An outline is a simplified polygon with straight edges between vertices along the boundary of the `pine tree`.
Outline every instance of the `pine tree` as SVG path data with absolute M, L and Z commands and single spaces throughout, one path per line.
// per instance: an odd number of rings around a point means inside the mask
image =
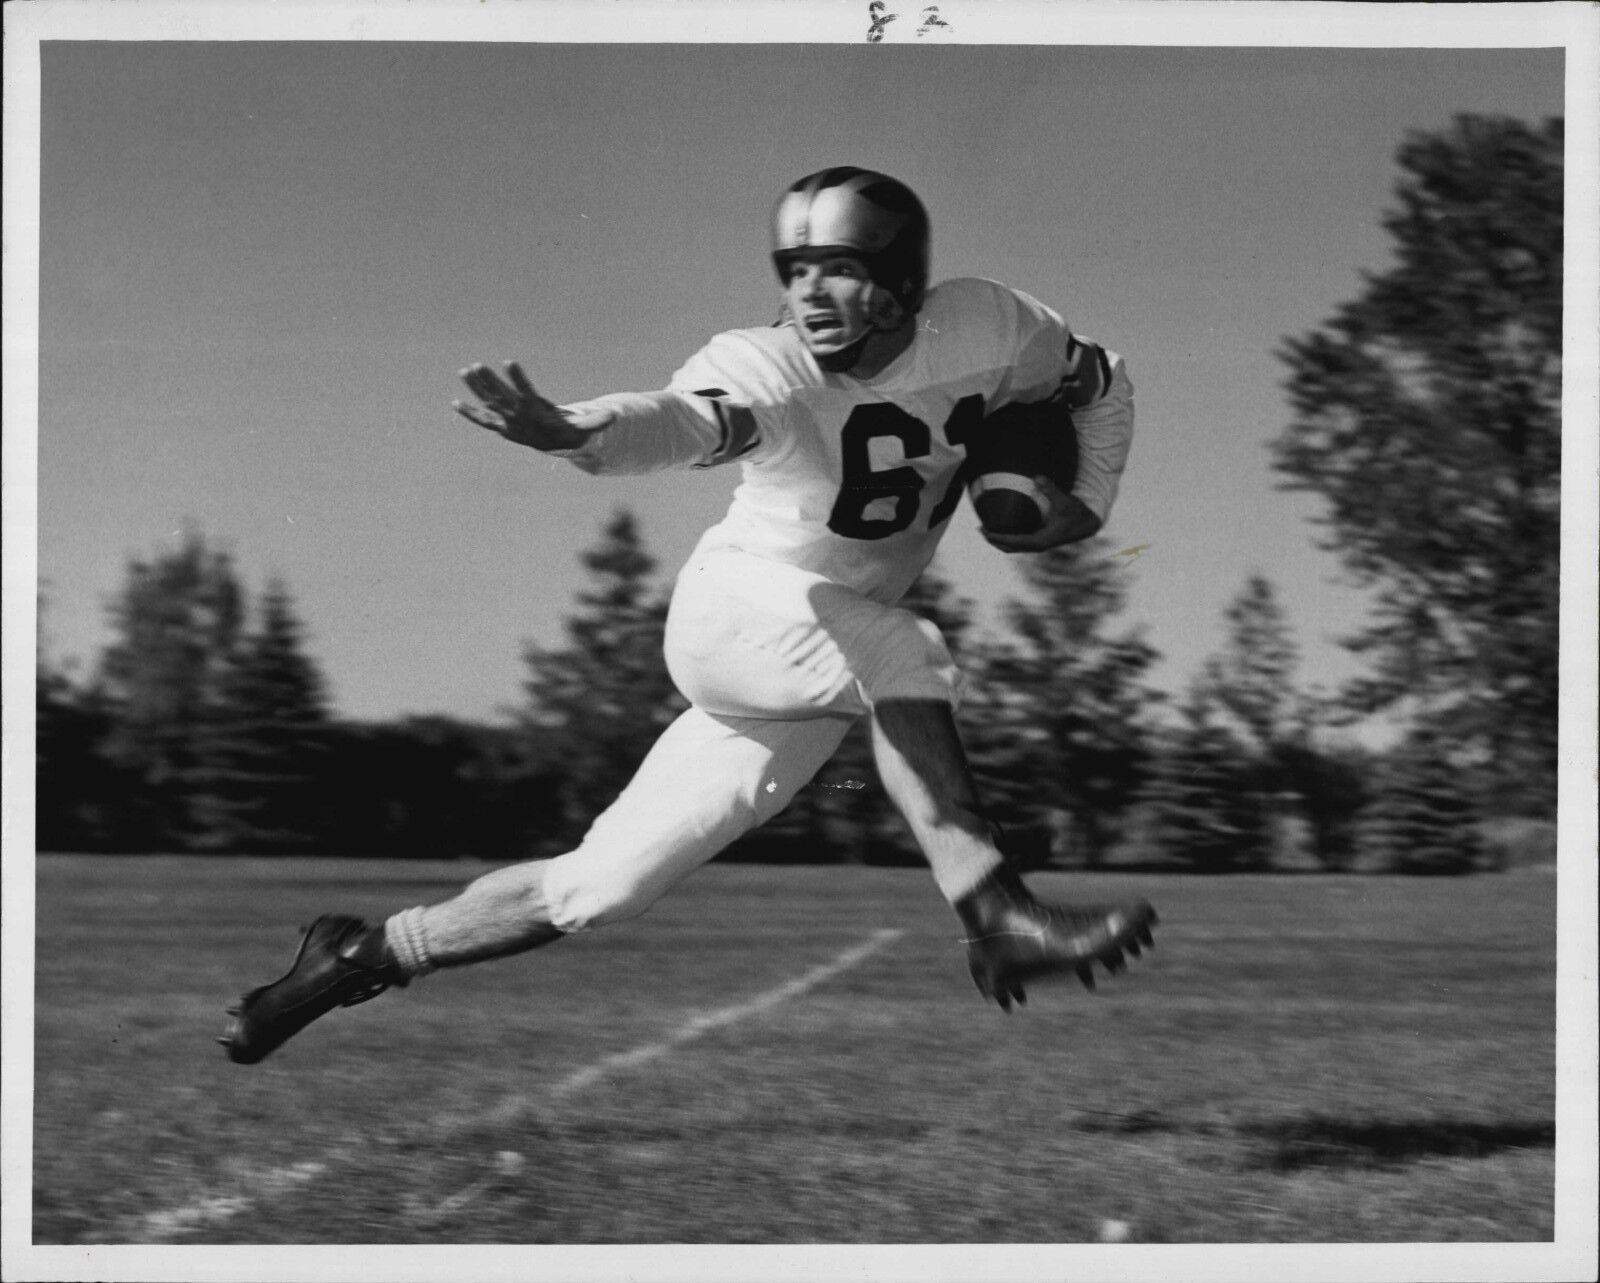
M 259 625 L 242 639 L 219 686 L 218 698 L 203 722 L 201 762 L 192 773 L 190 806 L 195 826 L 193 845 L 202 850 L 284 853 L 311 851 L 320 845 L 327 825 L 321 801 L 329 719 L 324 678 L 304 648 L 304 631 L 285 583 L 273 578 L 259 600 Z
M 1358 853 L 1358 825 L 1361 812 L 1370 800 L 1373 769 L 1370 754 L 1352 744 L 1328 746 L 1318 743 L 1315 722 L 1308 722 L 1306 732 L 1286 743 L 1280 751 L 1279 760 L 1287 786 L 1294 792 L 1300 812 L 1306 822 L 1313 858 L 1326 871 L 1342 871 L 1354 866 Z
M 201 838 L 201 827 L 189 806 L 193 790 L 207 768 L 204 746 L 237 650 L 245 603 L 229 554 L 208 547 L 200 533 L 189 528 L 176 550 L 130 563 L 124 587 L 110 609 L 117 639 L 102 655 L 98 683 L 105 693 L 112 724 L 107 740 L 108 757 L 133 785 L 119 801 L 119 826 L 130 844 L 147 848 L 171 844 L 187 849 Z
M 1015 637 L 980 649 L 972 674 L 973 693 L 966 721 L 975 770 L 1002 823 L 1027 827 L 1048 819 L 1051 811 L 1067 814 L 1078 851 L 1089 864 L 1100 863 L 1123 830 L 1127 813 L 1137 799 L 1148 758 L 1149 715 L 1161 697 L 1142 683 L 1157 654 L 1137 628 L 1112 633 L 1110 625 L 1125 603 L 1125 570 L 1105 541 L 1098 539 L 1030 556 L 1021 563 L 1028 596 L 1010 603 L 1006 614 Z
M 581 555 L 592 581 L 577 595 L 579 610 L 565 621 L 566 644 L 560 648 L 526 647 L 523 655 L 528 668 L 523 729 L 534 757 L 561 762 L 565 772 L 564 832 L 569 840 L 579 837 L 595 816 L 615 799 L 657 737 L 686 706 L 667 673 L 662 653 L 668 597 L 651 582 L 657 565 L 645 549 L 634 515 L 620 509 L 603 529 L 601 541 Z
M 1205 663 L 1198 683 L 1203 701 L 1209 701 L 1235 732 L 1248 767 L 1237 786 L 1257 792 L 1256 801 L 1276 831 L 1299 804 L 1289 766 L 1308 767 L 1313 753 L 1310 728 L 1311 702 L 1294 684 L 1300 653 L 1271 580 L 1253 573 L 1224 611 L 1226 631 L 1224 646 Z
M 1262 869 L 1270 859 L 1271 833 L 1261 790 L 1255 786 L 1256 767 L 1248 746 L 1223 720 L 1218 706 L 1203 684 L 1197 684 L 1180 709 L 1181 724 L 1167 733 L 1158 769 L 1143 791 L 1152 807 L 1154 834 L 1165 852 L 1202 873 Z
M 1361 842 L 1364 853 L 1380 867 L 1408 874 L 1452 875 L 1469 872 L 1476 866 L 1480 849 L 1477 808 L 1458 762 L 1451 761 L 1447 738 L 1431 727 L 1420 728 L 1387 756 L 1376 796 L 1362 817 Z
M 1274 757 L 1279 746 L 1294 738 L 1302 722 L 1303 699 L 1294 683 L 1300 655 L 1273 583 L 1263 575 L 1253 573 L 1225 610 L 1226 640 L 1223 650 L 1208 663 L 1204 679 L 1217 703 L 1237 720 L 1253 749 L 1265 762 Z

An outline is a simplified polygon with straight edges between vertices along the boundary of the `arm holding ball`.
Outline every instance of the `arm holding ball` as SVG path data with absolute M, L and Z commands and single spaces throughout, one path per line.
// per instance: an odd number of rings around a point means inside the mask
M 1028 533 L 982 529 L 985 540 L 1005 552 L 1037 552 L 1087 539 L 1100 531 L 1113 504 L 1130 449 L 1134 423 L 1133 386 L 1120 357 L 1093 344 L 1076 345 L 1086 364 L 1092 361 L 1094 374 L 1073 375 L 1064 386 L 1064 395 L 1044 404 L 1060 408 L 1071 417 L 1061 426 L 1075 434 L 1075 466 L 1069 479 L 1055 468 L 1056 476 L 1038 475 L 1033 480 L 1049 505 L 1042 526 Z

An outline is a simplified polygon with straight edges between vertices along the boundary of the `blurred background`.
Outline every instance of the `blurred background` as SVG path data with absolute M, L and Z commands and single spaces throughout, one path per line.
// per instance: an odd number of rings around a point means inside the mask
M 38 837 L 41 850 L 522 856 L 571 844 L 681 704 L 660 667 L 660 628 L 672 571 L 726 504 L 735 472 L 596 480 L 471 428 L 449 411 L 461 365 L 516 357 L 554 398 L 657 386 L 712 333 L 776 317 L 766 215 L 787 182 L 828 163 L 876 166 L 912 184 L 933 212 L 935 276 L 985 275 L 1029 291 L 1127 359 L 1138 391 L 1139 429 L 1120 504 L 1101 538 L 1069 551 L 1007 560 L 980 541 L 965 505 L 914 603 L 944 626 L 972 679 L 963 725 L 994 805 L 1027 861 L 1230 869 L 1280 866 L 1450 872 L 1553 857 L 1558 573 L 1563 150 L 1561 49 L 1271 49 L 945 45 L 910 42 L 812 46 L 55 42 L 42 48 Z M 785 817 L 730 854 L 737 859 L 888 861 L 914 859 L 877 786 L 863 740 L 853 738 Z

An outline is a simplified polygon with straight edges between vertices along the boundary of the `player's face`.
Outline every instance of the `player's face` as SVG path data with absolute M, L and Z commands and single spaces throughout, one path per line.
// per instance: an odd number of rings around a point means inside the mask
M 824 356 L 842 351 L 863 337 L 870 330 L 868 306 L 872 286 L 863 262 L 850 254 L 824 254 L 813 257 L 797 257 L 788 264 L 785 296 L 797 330 L 804 344 L 813 355 Z

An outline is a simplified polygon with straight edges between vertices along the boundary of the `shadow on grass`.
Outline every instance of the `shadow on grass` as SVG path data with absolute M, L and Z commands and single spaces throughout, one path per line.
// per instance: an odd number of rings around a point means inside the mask
M 1490 1123 L 1451 1119 L 1395 1121 L 1353 1121 L 1312 1116 L 1239 1123 L 1232 1125 L 1170 1118 L 1153 1110 L 1123 1115 L 1078 1116 L 1071 1124 L 1078 1131 L 1127 1135 L 1166 1133 L 1212 1136 L 1234 1135 L 1256 1142 L 1243 1165 L 1285 1171 L 1318 1168 L 1391 1167 L 1437 1157 L 1481 1158 L 1507 1149 L 1550 1149 L 1555 1145 L 1554 1121 L 1514 1120 Z
M 1484 1123 L 1445 1119 L 1401 1122 L 1351 1122 L 1309 1117 L 1252 1125 L 1239 1130 L 1269 1142 L 1270 1151 L 1258 1165 L 1282 1171 L 1309 1168 L 1395 1166 L 1433 1157 L 1483 1157 L 1508 1149 L 1546 1149 L 1554 1147 L 1555 1131 L 1554 1121 L 1515 1121 Z

